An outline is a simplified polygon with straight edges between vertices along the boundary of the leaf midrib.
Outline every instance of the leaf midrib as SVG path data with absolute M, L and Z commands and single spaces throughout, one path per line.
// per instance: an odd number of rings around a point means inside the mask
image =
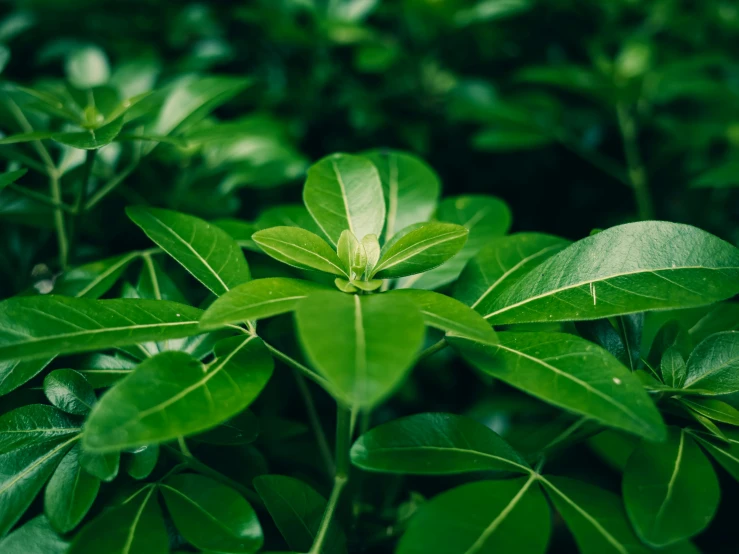
M 458 452 L 493 459 L 511 465 L 522 470 L 527 474 L 533 473 L 531 469 L 523 465 L 511 460 L 495 455 L 476 450 L 453 447 L 423 445 L 421 446 L 395 447 L 386 447 L 367 449 L 368 452 L 375 453 L 381 452 L 414 451 Z
M 342 275 L 346 275 L 346 272 L 340 267 L 328 259 L 313 251 L 302 247 L 298 245 L 293 242 L 284 241 L 273 237 L 268 237 L 266 238 L 260 237 L 261 242 L 271 241 L 289 246 L 295 248 L 304 252 L 309 255 L 324 261 L 341 272 Z M 312 269 L 316 268 L 312 266 L 307 266 Z M 274 251 L 278 249 L 273 247 Z M 270 247 L 266 243 L 265 246 Z M 258 245 L 260 243 L 257 241 Z
M 382 271 L 396 266 L 411 258 L 421 254 L 432 247 L 448 242 L 461 237 L 464 233 L 457 231 L 448 231 L 448 232 L 415 242 L 385 259 L 384 263 L 382 259 L 373 272 L 378 273 Z M 390 261 L 407 253 L 409 254 L 396 261 Z

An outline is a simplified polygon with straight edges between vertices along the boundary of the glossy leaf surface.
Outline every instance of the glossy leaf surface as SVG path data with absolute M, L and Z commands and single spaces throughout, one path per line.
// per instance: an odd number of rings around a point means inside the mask
M 309 231 L 296 227 L 274 227 L 256 232 L 252 238 L 263 251 L 272 257 L 291 266 L 302 269 L 315 270 L 342 276 L 346 276 L 347 274 L 339 257 L 332 247 L 321 238 Z

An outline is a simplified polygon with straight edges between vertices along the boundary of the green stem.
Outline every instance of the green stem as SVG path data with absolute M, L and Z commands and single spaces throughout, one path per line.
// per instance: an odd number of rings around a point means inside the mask
M 274 347 L 265 341 L 263 341 L 265 345 L 272 354 L 287 365 L 297 370 L 310 379 L 318 384 L 328 392 L 330 392 L 328 382 L 322 377 L 318 375 L 313 371 L 293 358 Z
M 617 116 L 623 143 L 625 156 L 627 164 L 629 181 L 634 190 L 635 198 L 640 219 L 645 220 L 654 219 L 654 210 L 649 190 L 646 170 L 643 164 L 639 150 L 638 141 L 638 131 L 636 121 L 629 109 L 623 102 L 618 102 L 617 107 Z
M 47 195 L 36 192 L 25 187 L 20 186 L 14 183 L 5 186 L 8 190 L 12 190 L 18 193 L 26 196 L 32 199 L 54 208 L 58 208 L 69 214 L 74 214 L 75 212 L 73 207 L 61 202 L 56 202 Z
M 449 346 L 445 338 L 442 338 L 431 346 L 422 351 L 417 358 L 417 362 L 422 360 Z
M 335 471 L 334 462 L 332 458 L 330 448 L 316 409 L 314 401 L 306 381 L 302 374 L 294 368 L 293 372 L 297 385 L 304 402 L 308 416 L 310 424 L 312 428 L 322 456 L 326 465 L 329 474 L 333 475 Z
M 337 404 L 336 453 L 336 471 L 333 487 L 316 536 L 308 554 L 321 554 L 321 550 L 325 541 L 342 492 L 348 481 L 350 464 L 349 457 L 349 450 L 351 439 L 351 425 L 352 415 L 350 411 Z
M 63 210 L 59 208 L 55 208 L 54 215 L 54 221 L 57 238 L 59 254 L 59 263 L 62 270 L 66 270 L 67 266 L 69 250 L 69 241 L 67 236 Z M 59 177 L 55 171 L 49 177 L 49 183 L 50 195 L 53 202 L 62 204 L 61 189 Z
M 128 166 L 117 175 L 112 178 L 95 192 L 86 203 L 85 210 L 88 211 L 95 206 L 111 192 L 117 188 L 137 167 L 141 158 L 141 151 L 142 147 L 141 143 L 137 143 L 134 147 L 134 153 L 131 161 Z
M 86 156 L 83 171 L 82 178 L 77 189 L 74 207 L 75 212 L 70 220 L 68 228 L 69 240 L 69 255 L 71 256 L 73 248 L 79 233 L 79 229 L 82 215 L 85 210 L 85 202 L 97 150 L 86 150 Z

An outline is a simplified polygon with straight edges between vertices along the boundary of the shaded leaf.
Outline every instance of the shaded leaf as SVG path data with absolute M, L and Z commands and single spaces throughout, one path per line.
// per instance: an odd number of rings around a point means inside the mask
M 93 388 L 81 374 L 73 370 L 61 369 L 49 373 L 44 380 L 44 393 L 53 405 L 66 412 L 77 415 L 83 415 L 89 412 L 97 399 Z
M 160 448 L 156 445 L 149 445 L 136 450 L 130 455 L 126 469 L 127 473 L 136 480 L 146 479 L 152 472 L 156 466 L 159 456 Z
M 44 503 L 45 512 L 54 528 L 61 533 L 67 533 L 76 527 L 82 520 L 88 512 L 97 496 L 101 481 L 85 471 L 80 464 L 80 447 L 76 444 L 61 461 L 54 472 L 45 490 Z
M 728 331 L 711 335 L 696 346 L 687 362 L 687 376 L 684 383 L 684 388 L 695 390 L 701 394 L 719 394 L 735 392 L 739 390 L 739 331 Z
M 46 516 L 41 515 L 27 522 L 0 541 L 0 551 L 6 554 L 65 554 L 70 544 L 55 532 Z
M 67 271 L 54 281 L 53 293 L 68 296 L 84 297 L 93 299 L 98 298 L 110 290 L 131 262 L 140 255 L 136 252 L 132 252 L 83 265 Z

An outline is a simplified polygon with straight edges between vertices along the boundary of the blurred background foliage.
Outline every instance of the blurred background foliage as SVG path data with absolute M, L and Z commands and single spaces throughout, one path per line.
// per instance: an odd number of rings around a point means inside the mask
M 133 164 L 124 181 L 84 223 L 97 256 L 130 248 L 120 202 L 164 205 L 210 218 L 235 216 L 252 219 L 267 205 L 297 200 L 307 163 L 335 151 L 353 152 L 373 147 L 391 147 L 418 153 L 440 174 L 445 195 L 482 192 L 501 196 L 514 209 L 514 230 L 539 230 L 578 239 L 592 230 L 642 217 L 694 223 L 737 244 L 739 197 L 730 189 L 739 183 L 739 67 L 735 55 L 739 42 L 739 4 L 733 1 L 639 0 L 590 1 L 586 0 L 263 0 L 188 3 L 180 1 L 18 0 L 6 3 L 0 22 L 0 61 L 4 89 L 37 128 L 49 126 L 61 115 L 49 109 L 33 110 L 44 101 L 16 90 L 16 84 L 52 91 L 67 79 L 69 91 L 95 86 L 97 107 L 153 90 L 166 92 L 197 76 L 216 75 L 249 80 L 227 89 L 204 120 L 186 122 L 203 141 L 143 146 L 146 158 Z M 27 284 L 30 269 L 48 254 L 35 226 L 49 226 L 48 207 L 5 190 L 0 203 L 4 257 L 15 256 L 12 276 L 5 272 L 3 285 L 15 292 Z M 119 142 L 103 148 L 94 169 L 97 176 L 114 175 L 136 156 L 141 143 Z M 67 147 L 64 172 L 81 171 L 84 154 Z M 22 130 L 4 103 L 0 127 L 6 135 Z M 2 157 L 18 160 L 17 153 L 34 153 L 30 145 L 2 146 Z M 154 93 L 138 106 L 142 113 L 161 105 L 163 95 Z M 201 91 L 189 91 L 171 104 L 191 102 Z M 31 249 L 25 248 L 24 236 L 33 238 Z

